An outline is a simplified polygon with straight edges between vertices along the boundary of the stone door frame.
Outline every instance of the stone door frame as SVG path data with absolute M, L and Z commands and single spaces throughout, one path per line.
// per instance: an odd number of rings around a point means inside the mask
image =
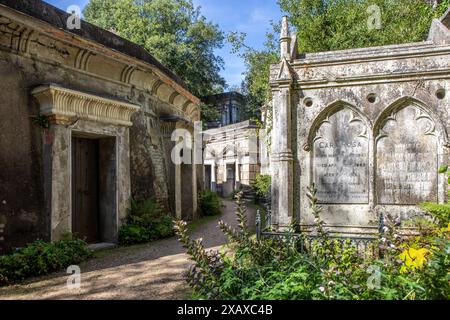
M 60 240 L 68 232 L 72 232 L 72 144 L 71 146 L 72 136 L 84 136 L 98 139 L 107 138 L 114 138 L 115 142 L 114 150 L 115 170 L 115 204 L 113 221 L 110 226 L 110 230 L 104 230 L 108 235 L 105 240 L 109 242 L 116 242 L 121 221 L 126 217 L 128 203 L 130 195 L 129 129 L 132 114 L 140 110 L 139 106 L 64 88 L 57 85 L 44 85 L 34 89 L 31 94 L 40 102 L 40 113 L 49 120 L 49 128 L 44 130 L 43 151 L 44 190 L 46 205 L 50 219 L 50 237 L 52 241 Z

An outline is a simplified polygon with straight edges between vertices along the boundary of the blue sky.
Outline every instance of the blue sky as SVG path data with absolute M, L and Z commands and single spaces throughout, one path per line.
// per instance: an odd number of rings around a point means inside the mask
M 279 21 L 282 15 L 278 6 L 275 0 L 192 0 L 196 6 L 201 6 L 203 15 L 209 20 L 218 24 L 223 31 L 239 31 L 247 33 L 247 44 L 256 48 L 261 48 L 265 40 L 265 34 L 270 28 L 270 21 Z M 246 70 L 243 61 L 238 57 L 230 53 L 230 45 L 225 45 L 223 49 L 218 50 L 217 54 L 221 56 L 225 61 L 225 68 L 222 72 L 222 75 L 230 86 L 239 85 L 243 78 L 242 73 Z M 65 10 L 72 5 L 77 5 L 83 8 L 90 0 L 45 0 L 45 1 L 62 9 Z

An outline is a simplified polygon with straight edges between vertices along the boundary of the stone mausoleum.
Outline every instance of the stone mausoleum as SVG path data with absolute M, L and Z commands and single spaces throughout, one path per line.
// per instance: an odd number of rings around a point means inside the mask
M 117 241 L 119 227 L 127 214 L 128 202 L 131 197 L 138 200 L 154 198 L 165 211 L 184 219 L 195 218 L 197 210 L 197 186 L 203 181 L 201 165 L 175 164 L 171 161 L 171 151 L 176 142 L 171 139 L 172 132 L 179 127 L 193 132 L 193 123 L 200 119 L 199 100 L 191 94 L 181 80 L 142 48 L 114 34 L 82 21 L 79 29 L 68 30 L 69 14 L 38 0 L 0 0 L 0 108 L 1 112 L 0 123 L 0 252 L 24 245 L 36 239 L 57 240 L 69 231 L 92 243 Z
M 204 148 L 204 182 L 205 188 L 215 191 L 223 197 L 227 197 L 235 191 L 242 189 L 249 192 L 251 189 L 251 185 L 260 170 L 259 145 L 259 138 L 258 134 L 259 128 L 256 122 L 251 120 L 246 120 L 244 115 L 245 99 L 239 92 L 228 92 L 203 98 L 204 102 L 217 109 L 221 117 L 215 122 L 209 122 L 205 124 L 207 129 L 203 132 Z M 245 195 L 251 195 L 250 192 Z
M 295 218 L 304 230 L 309 230 L 314 223 L 307 196 L 307 188 L 315 183 L 318 199 L 323 209 L 323 218 L 332 231 L 346 236 L 377 233 L 379 213 L 389 212 L 403 219 L 421 213 L 416 204 L 423 202 L 445 202 L 447 186 L 446 176 L 437 174 L 440 164 L 449 163 L 450 93 L 450 16 L 448 12 L 442 19 L 433 20 L 428 38 L 424 42 L 298 55 L 295 36 L 289 32 L 287 19 L 283 19 L 281 37 L 281 62 L 271 66 L 270 81 L 273 97 L 273 120 L 271 166 L 273 182 L 272 189 L 273 224 L 280 229 L 288 226 Z

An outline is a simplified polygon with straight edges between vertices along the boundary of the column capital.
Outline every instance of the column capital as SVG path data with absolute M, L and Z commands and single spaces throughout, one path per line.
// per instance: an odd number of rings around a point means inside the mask
M 135 112 L 140 110 L 139 106 L 127 102 L 119 101 L 65 88 L 53 84 L 36 87 L 31 94 L 40 102 L 40 113 L 59 123 L 63 123 L 70 120 L 79 119 L 89 120 L 99 122 L 124 126 L 132 126 L 131 117 Z

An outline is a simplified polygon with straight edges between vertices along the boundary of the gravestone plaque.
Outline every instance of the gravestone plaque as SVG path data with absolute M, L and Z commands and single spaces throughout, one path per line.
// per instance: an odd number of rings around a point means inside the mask
M 329 114 L 325 120 L 320 124 L 314 140 L 313 153 L 313 159 L 312 163 L 315 183 L 318 190 L 317 195 L 320 203 L 329 204 L 363 204 L 368 203 L 369 199 L 368 170 L 368 163 L 369 141 L 367 133 L 367 127 L 364 121 L 356 113 L 349 109 L 344 108 L 333 114 Z
M 411 105 L 397 111 L 387 118 L 384 124 L 378 133 L 377 139 L 376 176 L 376 188 L 379 204 L 415 205 L 425 201 L 437 201 L 438 172 L 438 139 L 436 135 L 434 121 L 418 107 Z

